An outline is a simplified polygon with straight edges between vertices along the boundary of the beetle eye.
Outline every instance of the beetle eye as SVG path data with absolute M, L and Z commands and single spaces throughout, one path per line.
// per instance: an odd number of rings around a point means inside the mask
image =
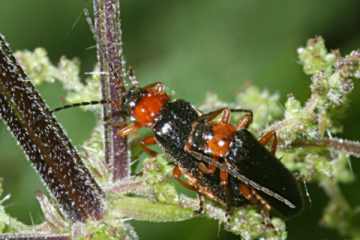
M 211 140 L 213 137 L 213 136 L 212 132 L 208 131 L 209 132 L 205 132 L 202 137 L 205 141 Z
M 196 130 L 194 134 L 194 137 L 197 138 L 202 135 L 201 132 L 202 131 Z
M 197 125 L 193 132 L 192 136 L 192 147 L 196 148 L 199 150 L 204 150 L 204 149 L 206 142 L 206 136 L 210 134 L 211 136 L 211 132 L 209 130 L 208 126 L 204 124 L 200 124 L 198 125 Z
M 142 96 L 142 89 L 134 88 L 130 88 L 124 96 L 123 99 L 123 109 L 130 114 L 131 110 L 135 107 L 138 101 Z

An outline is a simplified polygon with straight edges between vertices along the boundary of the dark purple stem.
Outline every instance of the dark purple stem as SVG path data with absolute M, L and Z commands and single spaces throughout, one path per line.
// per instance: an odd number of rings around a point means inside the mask
M 95 37 L 97 44 L 97 59 L 99 66 L 100 78 L 101 88 L 101 92 L 103 99 L 110 99 L 109 95 L 107 90 L 109 89 L 108 84 L 108 77 L 103 73 L 109 72 L 104 61 L 105 57 L 104 56 L 105 52 L 102 51 L 105 40 L 104 37 L 105 33 L 104 24 L 103 9 L 99 8 L 103 6 L 100 4 L 98 4 L 98 0 L 93 0 L 94 18 L 94 31 Z M 111 133 L 108 122 L 104 120 L 104 130 L 105 152 L 105 162 L 110 165 L 110 161 L 111 151 L 110 146 Z M 107 119 L 107 117 L 111 111 L 111 107 L 107 104 L 103 104 L 103 119 Z
M 100 71 L 108 74 L 101 74 L 101 84 L 103 99 L 110 99 L 113 105 L 104 105 L 104 119 L 111 119 L 111 123 L 105 124 L 105 161 L 109 164 L 113 171 L 113 177 L 114 181 L 130 176 L 130 164 L 127 149 L 127 139 L 116 135 L 118 128 L 113 125 L 121 126 L 125 124 L 125 119 L 119 115 L 121 108 L 121 99 L 125 90 L 124 84 L 125 68 L 123 58 L 122 41 L 120 19 L 120 5 L 118 0 L 94 0 L 95 26 L 97 37 L 98 58 L 100 66 Z
M 66 215 L 73 221 L 85 221 L 90 218 L 94 218 L 98 219 L 102 217 L 104 208 L 103 203 L 103 192 L 83 163 L 78 153 L 61 127 L 52 114 L 50 110 L 13 56 L 9 46 L 0 33 L 0 115 L 18 141 L 31 162 L 41 176 L 51 193 L 57 200 Z

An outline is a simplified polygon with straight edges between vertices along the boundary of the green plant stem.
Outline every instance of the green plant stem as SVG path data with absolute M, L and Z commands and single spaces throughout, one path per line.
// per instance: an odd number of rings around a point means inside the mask
M 344 152 L 351 155 L 355 157 L 360 157 L 360 142 L 356 141 L 352 141 L 344 139 L 334 138 L 324 138 L 326 139 L 321 139 L 312 141 L 306 140 L 308 141 L 296 141 L 286 148 L 301 147 L 317 147 L 333 149 L 335 150 Z

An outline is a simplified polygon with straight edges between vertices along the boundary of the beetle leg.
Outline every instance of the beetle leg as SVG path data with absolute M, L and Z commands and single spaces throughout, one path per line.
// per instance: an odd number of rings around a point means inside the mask
M 199 118 L 196 122 L 203 120 L 211 121 L 212 120 L 222 113 L 223 113 L 221 120 L 221 122 L 230 124 L 231 118 L 231 113 L 234 112 L 244 112 L 246 113 L 240 120 L 236 127 L 237 131 L 238 130 L 242 128 L 248 128 L 248 126 L 252 123 L 253 117 L 253 113 L 251 110 L 247 109 L 238 109 L 224 108 L 220 108 L 220 109 L 210 112 L 199 117 Z
M 263 217 L 264 222 L 266 226 L 274 228 L 273 224 L 271 222 L 270 216 L 271 206 L 253 189 L 244 184 L 240 184 L 240 191 L 242 195 L 245 198 L 251 203 L 255 204 L 260 207 L 261 214 Z
M 118 136 L 125 137 L 137 131 L 140 127 L 140 126 L 134 123 L 134 124 L 125 125 L 125 126 L 119 129 L 118 129 L 116 133 Z
M 224 108 L 222 112 L 223 114 L 221 118 L 221 122 L 229 124 L 231 120 L 231 110 L 228 108 Z
M 271 139 L 272 141 L 272 145 L 271 150 L 272 154 L 274 154 L 275 155 L 277 147 L 277 139 L 276 132 L 273 130 L 270 131 L 266 133 L 260 138 L 259 142 L 264 145 L 266 145 Z
M 206 174 L 208 174 L 213 175 L 215 172 L 217 168 L 217 166 L 216 162 L 218 159 L 214 157 L 211 157 L 211 161 L 207 166 L 204 162 L 200 162 L 199 165 L 199 167 L 200 171 Z M 192 155 L 194 155 L 194 151 L 192 150 L 191 149 L 191 145 L 192 144 L 189 143 L 185 144 L 184 150 Z M 203 155 L 202 153 L 198 153 L 198 155 Z M 199 160 L 201 160 L 200 158 Z
M 220 172 L 220 184 L 225 187 L 229 186 L 228 185 L 229 177 L 228 171 L 224 169 L 221 169 Z
M 143 150 L 152 157 L 156 157 L 158 153 L 155 151 L 149 148 L 148 145 L 153 145 L 157 143 L 155 136 L 146 136 L 139 143 Z
M 227 210 L 227 218 L 228 220 L 230 215 L 228 214 L 231 213 L 231 197 L 228 185 L 229 179 L 229 173 L 227 169 L 225 168 L 220 168 L 220 174 L 219 179 L 220 177 L 220 183 L 224 190 L 225 194 L 225 204 L 228 209 Z M 216 161 L 218 159 L 211 158 L 207 156 L 202 153 L 197 152 L 187 148 L 187 152 L 188 152 L 195 157 L 202 161 L 205 161 L 210 164 L 210 166 L 214 165 L 217 169 L 221 163 L 220 163 Z M 200 163 L 199 165 L 200 171 L 204 172 L 201 166 L 204 165 L 205 168 L 205 163 Z M 205 193 L 205 195 L 207 195 L 211 198 L 212 198 L 211 194 Z
M 204 210 L 205 201 L 204 196 L 202 194 L 198 193 L 197 195 L 198 197 L 199 203 L 199 207 L 196 211 L 195 209 L 195 214 L 203 214 L 205 209 Z
M 188 189 L 192 191 L 196 191 L 196 192 L 209 198 L 210 199 L 215 200 L 216 198 L 211 191 L 209 191 L 207 187 L 202 187 L 197 181 L 197 179 L 188 175 L 183 173 L 179 165 L 176 165 L 173 170 L 173 177 L 177 180 L 178 180 L 181 185 Z M 199 215 L 199 212 L 203 212 L 203 208 L 204 204 L 204 199 L 200 198 L 199 207 L 200 208 L 194 212 Z M 185 179 L 181 179 L 180 177 L 183 176 L 184 174 Z
M 240 184 L 240 192 L 242 196 L 250 202 L 259 205 L 262 211 L 269 213 L 271 209 L 271 207 L 254 189 L 244 184 Z
M 230 123 L 231 117 L 231 113 L 238 112 L 244 112 L 247 114 L 244 116 L 250 116 L 247 118 L 250 118 L 250 121 L 248 125 L 251 123 L 253 114 L 251 110 L 247 109 L 235 108 L 230 108 L 224 107 L 226 108 L 221 108 L 217 110 L 201 115 L 197 121 L 206 120 L 210 121 L 212 120 L 222 113 L 223 113 L 223 115 L 221 121 L 225 123 Z
M 269 213 L 271 209 L 271 206 L 253 189 L 251 189 L 252 191 L 252 193 L 254 197 L 260 206 L 262 213 L 265 216 L 269 216 Z
M 228 224 L 231 220 L 231 217 L 234 213 L 235 207 L 233 207 L 232 202 L 230 190 L 228 187 L 225 190 L 225 199 L 226 203 L 225 210 L 225 220 Z
M 211 175 L 215 172 L 216 168 L 216 159 L 212 158 L 211 163 L 208 164 L 208 167 L 205 163 L 201 162 L 199 163 L 199 167 L 200 171 L 206 174 L 211 174 Z M 193 155 L 193 152 L 191 144 L 191 139 L 190 141 L 186 143 L 184 147 L 184 151 L 189 153 L 189 154 Z M 202 156 L 202 153 L 198 153 L 201 154 Z
M 199 164 L 199 168 L 203 173 L 213 175 L 215 171 L 217 168 L 216 163 L 217 159 L 213 158 L 212 157 L 212 161 L 207 167 L 206 164 L 202 162 Z
M 192 191 L 196 191 L 198 189 L 197 184 L 197 183 L 196 179 L 191 179 L 186 178 L 187 180 L 180 179 L 183 174 L 182 170 L 181 169 L 178 165 L 176 165 L 173 170 L 172 174 L 175 179 L 178 180 L 181 185 L 188 189 Z
M 226 208 L 225 212 L 226 210 L 226 220 L 227 222 L 230 221 L 230 218 L 233 211 L 231 203 L 231 195 L 230 190 L 228 185 L 229 181 L 229 174 L 227 170 L 223 169 L 221 169 L 220 172 L 220 185 L 223 187 L 225 195 Z
M 229 111 L 229 109 L 227 108 L 221 108 L 219 109 L 214 111 L 201 115 L 197 121 L 198 122 L 204 120 L 210 121 L 214 119 L 226 110 L 228 113 Z
M 165 92 L 165 85 L 163 83 L 159 82 L 155 82 L 155 83 L 150 84 L 144 87 L 145 91 L 150 92 L 156 94 L 160 94 Z
M 249 201 L 253 200 L 252 199 L 252 193 L 250 187 L 248 187 L 248 186 L 244 184 L 240 184 L 240 189 L 239 189 L 242 196 Z
M 276 230 L 275 226 L 271 223 L 271 219 L 270 216 L 269 211 L 267 211 L 263 209 L 261 209 L 261 214 L 263 218 L 264 224 L 268 227 L 272 228 Z
M 216 168 L 223 169 L 227 170 L 227 168 L 225 164 L 217 161 L 213 161 L 213 158 L 204 154 L 204 153 L 190 149 L 192 148 L 185 145 L 184 151 L 188 153 L 199 160 L 201 162 L 203 162 L 209 164 L 215 164 Z
M 241 118 L 236 126 L 236 130 L 238 130 L 244 128 L 248 128 L 251 123 L 252 123 L 253 119 L 253 115 L 252 111 L 251 111 L 247 113 Z
M 227 208 L 228 207 L 230 207 L 230 204 L 231 198 L 228 184 L 229 182 L 229 174 L 227 170 L 223 169 L 221 169 L 220 172 L 220 184 L 223 188 L 225 193 L 225 199 Z
M 191 179 L 186 178 L 186 180 L 184 180 L 180 178 L 183 174 L 181 168 L 177 165 L 176 165 L 173 170 L 173 177 L 183 186 L 188 189 L 192 191 L 196 191 L 197 192 L 199 188 L 197 183 L 196 179 Z M 194 211 L 196 215 L 203 213 L 204 209 L 204 200 L 201 194 L 198 192 L 199 203 L 199 207 L 198 209 Z

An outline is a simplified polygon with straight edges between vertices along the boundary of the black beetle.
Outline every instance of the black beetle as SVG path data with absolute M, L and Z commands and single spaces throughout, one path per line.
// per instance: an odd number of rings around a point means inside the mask
M 258 204 L 265 213 L 274 210 L 283 217 L 288 218 L 297 215 L 304 207 L 303 195 L 299 185 L 294 177 L 288 169 L 277 159 L 275 155 L 277 144 L 276 132 L 272 131 L 265 134 L 258 141 L 247 129 L 252 121 L 252 111 L 244 109 L 233 109 L 225 108 L 206 114 L 198 118 L 192 125 L 192 130 L 189 136 L 188 142 L 185 146 L 185 150 L 202 161 L 207 162 L 207 164 L 201 163 L 199 167 L 202 171 L 211 175 L 215 168 L 223 168 L 225 164 L 228 173 L 238 179 L 242 196 L 251 202 Z M 240 119 L 239 123 L 235 126 L 230 123 L 230 119 L 231 111 L 246 112 L 245 116 Z M 221 180 L 222 185 L 226 186 L 230 182 L 225 175 Z M 273 140 L 271 152 L 264 146 L 271 140 Z M 222 113 L 221 121 L 214 121 L 212 120 Z

